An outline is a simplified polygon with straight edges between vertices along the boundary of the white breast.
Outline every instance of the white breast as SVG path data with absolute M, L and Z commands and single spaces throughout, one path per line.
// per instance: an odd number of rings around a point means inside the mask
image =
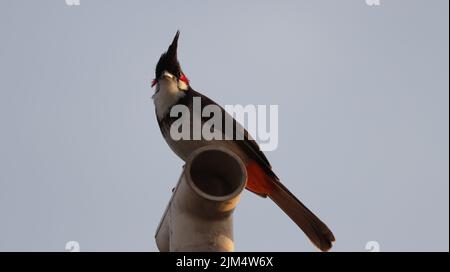
M 175 104 L 185 95 L 184 91 L 179 89 L 178 83 L 174 80 L 170 79 L 159 80 L 156 91 L 153 97 L 154 102 L 158 119 L 161 120 L 169 111 L 171 107 Z

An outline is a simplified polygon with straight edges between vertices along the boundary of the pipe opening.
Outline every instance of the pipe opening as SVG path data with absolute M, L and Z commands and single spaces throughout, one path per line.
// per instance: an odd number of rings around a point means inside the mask
M 205 150 L 197 155 L 192 161 L 190 167 L 190 175 L 193 185 L 197 187 L 198 189 L 207 195 L 218 197 L 226 197 L 240 192 L 245 184 L 246 173 L 245 173 L 240 159 L 220 150 Z

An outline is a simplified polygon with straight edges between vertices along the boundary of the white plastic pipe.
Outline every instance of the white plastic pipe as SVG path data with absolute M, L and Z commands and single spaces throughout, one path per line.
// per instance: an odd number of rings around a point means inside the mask
M 158 248 L 161 252 L 190 251 L 215 251 L 228 252 L 234 250 L 232 214 L 239 200 L 240 195 L 245 187 L 247 175 L 244 165 L 239 157 L 232 152 L 221 147 L 210 146 L 201 148 L 194 152 L 186 162 L 181 176 L 159 225 L 155 237 Z

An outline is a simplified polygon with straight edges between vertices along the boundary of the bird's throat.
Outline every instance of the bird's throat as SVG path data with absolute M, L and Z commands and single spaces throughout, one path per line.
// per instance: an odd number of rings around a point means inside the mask
M 163 81 L 158 84 L 157 89 L 153 97 L 154 102 L 157 116 L 160 121 L 167 114 L 168 114 L 172 106 L 176 104 L 182 97 L 186 95 L 185 91 L 180 89 L 176 82 L 168 81 Z

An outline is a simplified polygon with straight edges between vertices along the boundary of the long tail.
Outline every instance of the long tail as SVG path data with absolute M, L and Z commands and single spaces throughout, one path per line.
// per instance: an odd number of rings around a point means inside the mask
M 323 251 L 327 251 L 332 247 L 332 243 L 336 240 L 330 229 L 299 200 L 283 185 L 278 180 L 274 179 L 272 181 L 274 186 L 268 195 L 302 230 L 307 236 L 313 244 Z
M 327 251 L 331 248 L 335 238 L 330 229 L 302 203 L 283 185 L 273 173 L 268 174 L 256 163 L 247 164 L 248 181 L 247 182 L 247 189 L 263 197 L 268 196 L 297 224 L 307 236 L 313 244 L 323 251 Z

